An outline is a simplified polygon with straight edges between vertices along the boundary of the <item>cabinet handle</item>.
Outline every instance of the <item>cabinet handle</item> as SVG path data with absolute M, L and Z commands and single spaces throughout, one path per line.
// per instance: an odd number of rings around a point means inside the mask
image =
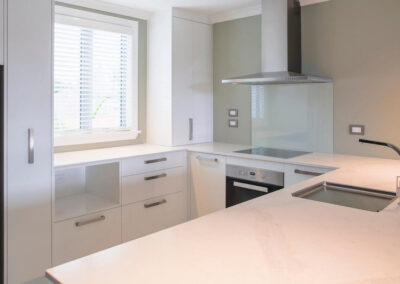
M 168 175 L 165 173 L 157 175 L 154 176 L 144 177 L 144 180 L 147 181 L 153 180 L 166 177 Z
M 201 161 L 205 161 L 218 163 L 219 159 L 218 161 L 218 158 L 208 158 L 200 156 L 197 156 L 196 158 Z
M 97 222 L 105 220 L 107 218 L 103 215 L 89 220 L 83 221 L 79 221 L 75 223 L 75 226 L 78 227 L 86 225 Z
M 160 158 L 158 159 L 148 160 L 143 163 L 148 164 L 149 164 L 161 162 L 167 161 L 167 158 Z
M 247 189 L 252 190 L 264 192 L 268 193 L 269 192 L 269 188 L 268 187 L 252 185 L 253 184 L 248 184 L 235 181 L 234 180 L 233 185 L 234 187 L 238 187 Z
M 192 141 L 193 139 L 193 118 L 190 118 L 189 121 L 189 141 Z
M 315 172 L 307 171 L 296 169 L 293 171 L 297 174 L 307 175 L 312 176 L 319 176 L 325 174 L 323 173 Z
M 34 162 L 34 132 L 33 128 L 29 128 L 28 131 L 28 162 L 29 164 L 33 164 Z
M 148 204 L 144 204 L 144 208 L 149 208 L 157 206 L 163 204 L 167 203 L 167 200 L 166 199 L 162 199 L 162 200 L 152 203 Z

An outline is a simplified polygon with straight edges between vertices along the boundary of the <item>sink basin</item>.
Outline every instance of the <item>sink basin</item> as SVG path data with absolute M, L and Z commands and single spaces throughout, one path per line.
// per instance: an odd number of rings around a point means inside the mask
M 395 193 L 357 187 L 326 182 L 320 183 L 298 191 L 292 194 L 292 196 L 312 200 L 354 208 L 375 212 L 379 212 L 385 208 L 397 198 Z

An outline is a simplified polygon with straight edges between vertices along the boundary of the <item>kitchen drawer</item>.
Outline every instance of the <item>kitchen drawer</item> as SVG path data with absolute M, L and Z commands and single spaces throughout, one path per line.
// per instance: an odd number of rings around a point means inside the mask
M 187 176 L 186 167 L 179 167 L 175 168 L 152 172 L 143 174 L 128 176 L 122 178 L 122 203 L 127 204 L 148 199 L 155 197 L 172 193 L 186 190 L 187 184 Z
M 122 211 L 122 238 L 123 242 L 138 238 L 184 222 L 187 220 L 186 201 L 186 196 L 184 192 L 180 192 L 140 202 L 129 205 L 123 206 Z
M 104 249 L 117 245 L 121 243 L 121 207 L 82 217 L 71 219 L 53 224 L 53 265 L 58 265 L 74 259 L 79 258 Z
M 163 169 L 172 168 L 186 165 L 186 152 L 182 151 L 183 152 L 171 152 L 155 154 L 137 157 L 136 158 L 126 159 L 121 162 L 121 166 L 122 176 L 126 176 L 131 175 L 160 170 Z
M 322 175 L 335 169 L 336 168 L 320 167 L 303 166 L 295 165 L 286 165 L 285 168 L 285 182 L 284 180 L 285 187 L 298 183 L 302 181 L 310 179 L 314 177 Z

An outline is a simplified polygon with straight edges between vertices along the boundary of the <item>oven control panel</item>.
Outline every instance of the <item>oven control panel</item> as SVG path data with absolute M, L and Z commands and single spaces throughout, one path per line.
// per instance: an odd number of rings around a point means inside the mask
M 228 177 L 264 183 L 280 186 L 284 186 L 284 173 L 282 172 L 267 170 L 263 169 L 246 167 L 234 165 L 226 165 L 226 174 Z

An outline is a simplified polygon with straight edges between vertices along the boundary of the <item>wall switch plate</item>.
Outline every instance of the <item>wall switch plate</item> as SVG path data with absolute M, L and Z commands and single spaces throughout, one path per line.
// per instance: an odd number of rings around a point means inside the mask
M 365 126 L 363 125 L 350 125 L 349 128 L 349 133 L 353 135 L 364 135 L 365 133 Z
M 229 109 L 228 113 L 229 117 L 237 117 L 239 116 L 239 112 L 238 109 Z
M 239 128 L 238 127 L 238 120 L 234 119 L 230 119 L 229 122 L 229 127 Z

